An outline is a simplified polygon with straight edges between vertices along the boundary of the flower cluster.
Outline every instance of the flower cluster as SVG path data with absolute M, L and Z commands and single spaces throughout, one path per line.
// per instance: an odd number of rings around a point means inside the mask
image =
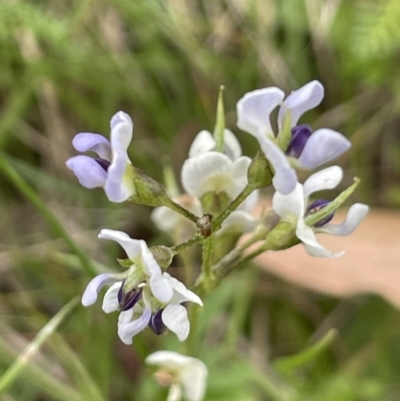
M 237 104 L 237 126 L 255 137 L 260 144 L 260 152 L 252 159 L 243 155 L 239 142 L 233 133 L 225 127 L 223 107 L 218 106 L 217 123 L 213 134 L 204 130 L 195 137 L 181 171 L 181 182 L 184 193 L 178 194 L 147 176 L 133 165 L 128 156 L 128 148 L 132 139 L 133 123 L 129 116 L 121 111 L 112 116 L 110 141 L 101 135 L 92 133 L 80 133 L 73 139 L 73 147 L 80 152 L 94 152 L 98 157 L 79 155 L 69 159 L 66 164 L 75 174 L 82 185 L 90 189 L 102 187 L 111 202 L 128 201 L 155 207 L 151 218 L 159 229 L 168 233 L 177 244 L 171 247 L 160 246 L 149 248 L 144 240 L 130 238 L 125 232 L 106 229 L 101 230 L 99 238 L 116 241 L 124 250 L 128 258 L 119 262 L 126 269 L 122 272 L 99 274 L 90 281 L 82 295 L 82 305 L 89 306 L 96 302 L 100 290 L 105 286 L 109 286 L 104 296 L 102 308 L 105 313 L 119 312 L 118 335 L 125 344 L 131 344 L 134 336 L 147 328 L 159 335 L 168 331 L 174 332 L 180 341 L 186 340 L 190 332 L 190 324 L 186 307 L 182 304 L 190 302 L 202 306 L 202 300 L 183 283 L 166 272 L 174 256 L 196 244 L 202 244 L 202 267 L 194 287 L 204 294 L 216 287 L 227 274 L 248 260 L 242 253 L 261 239 L 262 245 L 251 253 L 253 258 L 262 252 L 286 249 L 301 242 L 310 255 L 318 257 L 338 257 L 344 252 L 334 253 L 324 248 L 316 239 L 316 233 L 327 233 L 341 236 L 350 235 L 368 213 L 368 206 L 358 203 L 351 206 L 345 219 L 340 225 L 330 223 L 335 211 L 355 189 L 357 181 L 332 201 L 321 199 L 309 200 L 310 196 L 320 191 L 336 188 L 344 176 L 340 166 L 327 167 L 309 176 L 302 184 L 295 169 L 314 170 L 334 160 L 348 150 L 352 144 L 341 134 L 325 127 L 313 131 L 309 125 L 299 124 L 301 115 L 322 103 L 324 88 L 318 81 L 311 81 L 285 98 L 283 91 L 274 87 L 256 90 L 244 95 Z M 191 401 L 201 401 L 204 397 L 207 368 L 200 360 L 168 351 L 160 351 L 148 356 L 146 363 L 157 366 L 156 380 L 170 388 L 168 400 L 179 400 L 183 397 Z M 273 209 L 259 218 L 249 214 L 258 201 L 258 189 L 270 185 L 275 189 L 272 201 Z M 272 129 L 270 114 L 279 106 L 276 134 Z M 249 232 L 250 239 L 243 245 L 238 245 L 239 236 Z M 200 266 L 186 266 L 194 270 Z

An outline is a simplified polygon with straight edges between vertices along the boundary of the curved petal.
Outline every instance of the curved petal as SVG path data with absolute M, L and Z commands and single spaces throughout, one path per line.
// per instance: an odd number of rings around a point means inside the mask
M 120 313 L 119 317 L 118 326 L 118 334 L 122 342 L 128 345 L 133 343 L 131 338 L 146 328 L 151 318 L 151 308 L 146 306 L 143 310 L 142 315 L 138 318 L 130 322 L 126 323 L 127 317 L 132 316 L 134 313 L 133 309 Z M 129 315 L 124 315 L 129 313 Z
M 210 132 L 205 130 L 201 130 L 194 139 L 191 146 L 189 150 L 189 158 L 194 157 L 200 154 L 205 153 L 211 151 L 215 148 L 216 143 L 215 140 Z
M 173 297 L 173 290 L 171 286 L 168 281 L 164 279 L 165 278 L 161 274 L 155 274 L 151 276 L 150 275 L 149 284 L 151 291 L 155 298 L 157 298 L 161 303 L 165 303 L 170 302 Z
M 99 134 L 93 133 L 78 133 L 73 139 L 72 143 L 74 147 L 77 151 L 82 152 L 92 151 L 98 154 L 100 158 L 111 161 L 111 146 L 109 140 L 103 136 Z
M 292 223 L 297 224 L 297 221 L 302 219 L 305 212 L 305 208 L 303 188 L 301 184 L 297 183 L 295 189 L 290 193 L 286 195 L 282 194 L 278 191 L 274 193 L 272 201 L 274 211 L 280 216 L 282 220 Z
M 338 257 L 342 256 L 345 252 L 334 253 L 328 250 L 321 245 L 317 240 L 313 231 L 310 227 L 306 225 L 303 219 L 300 219 L 297 226 L 296 232 L 296 236 L 302 241 L 306 251 L 310 255 L 316 257 Z
M 328 189 L 333 189 L 339 184 L 342 179 L 343 175 L 343 170 L 338 166 L 331 166 L 316 173 L 312 175 L 305 181 L 303 185 L 304 193 L 305 198 L 308 198 L 309 195 L 316 192 Z
M 259 137 L 258 140 L 260 144 L 261 149 L 275 171 L 273 179 L 273 185 L 276 190 L 283 194 L 288 194 L 294 190 L 297 182 L 297 176 L 295 171 L 290 165 L 285 155 L 282 151 L 273 141 L 268 138 L 264 137 Z
M 162 320 L 166 327 L 177 335 L 178 339 L 182 342 L 188 337 L 190 329 L 190 323 L 188 319 L 187 314 L 186 308 L 181 305 L 177 304 L 169 304 L 162 313 Z
M 285 118 L 289 110 L 291 122 L 290 127 L 296 126 L 299 119 L 305 112 L 314 108 L 320 104 L 324 96 L 324 89 L 322 85 L 319 81 L 314 80 L 308 83 L 297 90 L 292 92 L 284 101 L 279 113 L 278 117 L 279 131 L 283 126 Z
M 308 140 L 303 151 L 298 159 L 299 166 L 306 169 L 313 169 L 333 160 L 348 150 L 351 146 L 350 141 L 341 134 L 331 129 L 320 129 L 315 131 Z
M 80 155 L 71 158 L 66 161 L 66 165 L 69 169 L 73 171 L 79 182 L 82 186 L 86 188 L 91 189 L 98 187 L 104 187 L 107 179 L 107 173 L 100 165 L 96 160 L 88 156 Z
M 350 207 L 345 220 L 340 224 L 327 224 L 317 229 L 317 232 L 326 233 L 338 236 L 346 236 L 352 233 L 365 217 L 369 210 L 368 206 L 360 203 L 356 203 Z
M 164 272 L 163 275 L 164 279 L 168 282 L 173 289 L 174 293 L 172 298 L 170 302 L 174 304 L 179 304 L 183 302 L 190 301 L 196 303 L 201 306 L 203 306 L 201 299 L 194 293 L 186 288 L 184 284 L 178 280 L 170 276 L 168 273 Z
M 241 177 L 236 177 L 233 171 L 234 165 L 229 157 L 221 153 L 212 151 L 197 156 L 186 160 L 183 165 L 181 175 L 182 184 L 185 190 L 191 195 L 199 197 L 210 191 L 220 192 L 225 191 L 229 196 L 234 197 L 237 195 L 238 178 L 243 180 L 244 176 L 247 183 L 247 177 L 246 172 L 242 172 Z
M 228 233 L 233 234 L 240 234 L 250 232 L 255 228 L 257 221 L 253 216 L 246 212 L 241 210 L 234 210 L 229 216 L 222 224 L 221 229 L 217 233 L 218 236 Z
M 102 229 L 99 234 L 98 238 L 112 240 L 117 242 L 125 251 L 129 259 L 132 261 L 138 256 L 141 255 L 142 249 L 142 244 L 143 240 L 138 240 L 130 238 L 129 235 L 121 231 L 106 229 Z
M 103 301 L 102 308 L 105 313 L 110 313 L 115 311 L 118 310 L 119 305 L 118 298 L 118 293 L 121 288 L 122 282 L 122 281 L 113 284 L 107 291 L 103 299 Z
M 106 285 L 113 283 L 117 281 L 122 281 L 119 277 L 114 274 L 105 273 L 98 275 L 91 280 L 87 286 L 82 296 L 81 302 L 83 306 L 89 306 L 95 303 L 97 299 L 99 290 Z
M 235 161 L 237 159 L 242 155 L 242 150 L 239 142 L 234 134 L 229 129 L 225 129 L 224 132 L 224 136 L 225 152 L 227 156 L 231 158 L 231 160 Z
M 278 88 L 274 87 L 267 88 L 256 90 L 245 94 L 237 103 L 237 114 L 238 118 L 237 125 L 240 129 L 249 133 L 258 138 L 266 136 L 274 136 L 270 122 L 270 114 L 282 101 L 284 97 L 284 92 Z
M 182 371 L 181 378 L 181 382 L 184 390 L 184 394 L 187 400 L 192 401 L 199 401 L 203 400 L 206 388 L 206 382 L 208 373 L 207 368 L 203 362 L 197 359 L 191 358 L 193 359 L 187 367 Z
M 161 276 L 162 272 L 160 267 L 155 259 L 153 254 L 152 253 L 149 249 L 145 241 L 144 240 L 140 240 L 141 256 L 142 256 L 143 268 L 144 272 L 149 276 L 158 275 L 156 276 Z
M 110 201 L 115 202 L 122 202 L 126 200 L 135 193 L 135 189 L 133 183 L 130 179 L 128 169 L 131 164 L 127 151 L 131 141 L 133 133 L 133 123 L 129 116 L 125 113 L 119 112 L 112 118 L 111 123 L 112 130 L 111 135 L 112 161 L 108 169 L 108 175 L 105 187 L 106 194 Z

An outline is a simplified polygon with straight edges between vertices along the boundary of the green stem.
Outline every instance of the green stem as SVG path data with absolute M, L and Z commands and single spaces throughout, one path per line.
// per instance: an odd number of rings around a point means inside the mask
M 182 206 L 175 202 L 171 199 L 167 197 L 164 201 L 164 206 L 168 207 L 178 213 L 182 215 L 188 219 L 196 224 L 197 224 L 199 218 L 188 210 L 182 207 Z
M 212 267 L 212 262 L 213 242 L 213 235 L 211 235 L 211 236 L 203 240 L 203 251 L 202 258 L 203 256 L 202 266 L 202 270 L 204 277 L 204 289 L 208 292 L 210 288 L 210 282 L 212 281 L 213 277 L 213 273 L 211 269 Z
M 80 260 L 81 263 L 86 272 L 92 276 L 96 275 L 98 273 L 92 264 L 90 260 L 74 241 L 69 234 L 58 220 L 48 208 L 44 202 L 26 182 L 21 177 L 6 160 L 6 156 L 1 153 L 0 156 L 0 169 L 18 189 L 40 212 L 53 230 L 64 239 L 70 248 Z
M 39 332 L 34 339 L 7 370 L 5 371 L 0 380 L 0 397 L 22 373 L 29 362 L 36 355 L 40 348 L 49 337 L 57 329 L 60 324 L 79 302 L 79 297 L 75 297 L 58 312 Z
M 172 247 L 169 249 L 175 254 L 177 254 L 188 248 L 197 243 L 201 242 L 203 238 L 200 233 L 196 233 L 195 235 L 188 240 Z
M 212 225 L 212 228 L 213 232 L 218 231 L 221 227 L 222 223 L 228 218 L 230 214 L 238 208 L 242 203 L 254 190 L 255 189 L 253 185 L 248 184 L 242 191 L 229 205 L 214 221 Z

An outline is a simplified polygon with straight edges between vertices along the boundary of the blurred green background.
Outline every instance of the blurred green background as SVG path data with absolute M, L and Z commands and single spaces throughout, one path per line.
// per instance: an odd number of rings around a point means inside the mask
M 162 180 L 161 157 L 169 157 L 177 175 L 193 137 L 202 129 L 213 129 L 219 85 L 224 85 L 227 124 L 237 135 L 247 154 L 253 156 L 257 147 L 254 138 L 236 130 L 235 104 L 245 92 L 273 84 L 289 92 L 316 78 L 327 88 L 323 104 L 302 119 L 314 127 L 331 127 L 352 139 L 353 150 L 339 160 L 349 176 L 357 175 L 363 180 L 356 198 L 375 207 L 400 208 L 400 72 L 400 4 L 399 0 L 67 0 L 3 0 L 0 4 L 0 172 L 1 241 L 0 256 L 0 371 L 4 371 L 53 315 L 72 298 L 81 293 L 90 276 L 80 263 L 85 254 L 100 267 L 118 268 L 114 258 L 122 255 L 115 245 L 98 241 L 97 234 L 101 228 L 121 229 L 153 243 L 168 243 L 168 238 L 159 236 L 149 221 L 150 208 L 109 204 L 102 191 L 82 189 L 64 163 L 74 153 L 70 141 L 78 131 L 109 133 L 109 118 L 120 109 L 130 114 L 135 122 L 134 140 L 130 149 L 131 160 L 154 177 Z M 208 300 L 196 331 L 196 353 L 209 367 L 210 377 L 206 400 L 400 401 L 400 312 L 377 297 L 362 296 L 341 300 L 297 288 L 253 268 L 229 278 Z M 143 358 L 154 350 L 166 348 L 184 351 L 172 336 L 156 337 L 149 333 L 136 336 L 133 347 L 124 346 L 116 336 L 116 315 L 104 315 L 99 304 L 87 310 L 78 305 L 21 375 L 0 396 L 4 401 L 164 400 L 167 394 L 144 369 Z M 296 353 L 323 337 L 332 326 L 338 328 L 338 338 L 313 360 L 286 362 L 278 359 Z M 52 213 L 80 248 L 73 246 L 48 212 Z

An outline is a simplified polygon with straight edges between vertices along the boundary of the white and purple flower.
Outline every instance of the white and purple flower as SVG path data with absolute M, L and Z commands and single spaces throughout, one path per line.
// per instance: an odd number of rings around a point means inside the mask
M 283 194 L 287 194 L 293 191 L 297 182 L 296 173 L 292 166 L 307 169 L 313 169 L 333 160 L 348 150 L 351 144 L 343 135 L 333 130 L 324 128 L 312 132 L 308 125 L 297 125 L 299 119 L 305 112 L 314 108 L 320 104 L 324 95 L 324 89 L 321 83 L 317 81 L 312 81 L 292 93 L 284 100 L 284 92 L 278 88 L 272 87 L 257 90 L 247 93 L 237 102 L 238 127 L 256 137 L 265 155 L 275 170 L 273 184 L 276 190 Z M 270 114 L 279 105 L 278 123 L 279 136 L 287 125 L 291 130 L 291 137 L 285 149 L 281 150 L 277 143 L 270 121 Z
M 313 193 L 324 190 L 335 188 L 341 180 L 343 175 L 341 167 L 336 166 L 331 166 L 312 175 L 302 184 L 296 183 L 295 189 L 290 194 L 282 194 L 276 191 L 273 197 L 273 208 L 283 221 L 291 223 L 296 228 L 296 236 L 303 244 L 307 253 L 316 257 L 340 257 L 345 252 L 334 253 L 324 248 L 316 239 L 315 233 L 325 233 L 340 236 L 345 236 L 351 234 L 364 218 L 369 210 L 368 206 L 360 203 L 357 203 L 351 206 L 344 221 L 338 225 L 329 223 L 333 215 L 328 216 L 310 228 L 305 221 L 308 214 L 312 213 L 327 205 L 329 202 L 322 199 L 315 201 L 308 205 L 309 196 Z
M 168 401 L 178 401 L 182 399 L 182 396 L 189 401 L 199 401 L 203 400 L 206 387 L 206 382 L 208 373 L 207 368 L 203 362 L 196 358 L 182 355 L 176 352 L 168 351 L 158 351 L 146 357 L 146 364 L 159 367 L 155 375 L 161 386 L 168 386 L 169 390 Z
M 80 152 L 87 152 L 91 151 L 96 153 L 98 157 L 94 158 L 84 155 L 75 156 L 67 160 L 66 164 L 75 174 L 82 186 L 91 189 L 98 187 L 103 187 L 109 200 L 113 202 L 124 202 L 130 197 L 135 194 L 135 188 L 130 177 L 130 170 L 131 162 L 128 157 L 127 150 L 131 141 L 133 132 L 133 123 L 129 115 L 119 110 L 112 118 L 110 124 L 111 128 L 110 141 L 103 136 L 95 133 L 80 133 L 75 136 L 73 140 L 73 145 L 76 150 Z

